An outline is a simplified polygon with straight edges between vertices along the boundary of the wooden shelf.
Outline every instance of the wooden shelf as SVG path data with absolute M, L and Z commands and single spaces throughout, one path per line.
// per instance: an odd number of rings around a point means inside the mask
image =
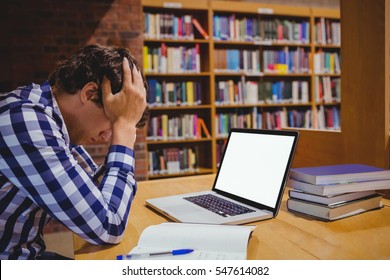
M 309 43 L 290 42 L 286 42 L 280 41 L 281 42 L 273 41 L 241 41 L 225 40 L 227 41 L 222 40 L 218 40 L 214 39 L 213 41 L 214 45 L 226 45 L 231 46 L 229 45 L 246 46 L 269 46 L 278 47 L 276 46 L 282 47 L 286 47 L 284 46 L 291 47 L 311 47 L 311 44 Z
M 326 76 L 337 77 L 341 77 L 341 73 L 332 74 L 330 73 L 316 73 L 313 75 L 318 76 Z
M 193 44 L 198 43 L 205 44 L 209 43 L 209 40 L 201 39 L 177 39 L 171 38 L 173 39 L 167 38 L 161 38 L 157 39 L 149 38 L 144 38 L 144 42 L 147 43 L 161 43 L 163 42 L 169 44 L 169 43 L 176 44 Z
M 163 174 L 157 174 L 149 175 L 149 179 L 161 179 L 175 177 L 183 177 L 188 176 L 199 175 L 210 174 L 214 172 L 213 169 L 207 168 L 199 168 L 198 171 L 190 171 L 177 173 L 173 173 L 167 174 L 169 173 Z
M 211 1 L 210 4 L 212 10 L 216 12 L 235 13 L 246 13 L 252 15 L 256 14 L 259 15 L 267 15 L 271 16 L 278 15 L 283 16 L 304 17 L 308 17 L 312 14 L 310 8 L 306 7 L 291 6 L 281 5 L 268 4 L 264 3 L 246 3 L 230 1 L 229 2 L 223 1 Z
M 164 9 L 168 10 L 171 9 L 175 11 L 182 9 L 189 10 L 206 10 L 210 7 L 207 5 L 209 5 L 208 1 L 201 0 L 197 1 L 187 0 L 172 1 L 158 0 L 142 0 L 142 5 L 143 7 L 156 8 Z
M 160 140 L 147 140 L 146 143 L 152 145 L 160 145 L 176 143 L 177 144 L 189 143 L 204 142 L 209 142 L 213 140 L 210 138 L 197 138 L 195 139 L 178 139 Z
M 197 105 L 191 106 L 187 105 L 183 106 L 177 106 L 179 105 L 173 106 L 174 105 L 170 106 L 155 106 L 148 108 L 153 111 L 162 110 L 185 110 L 202 109 L 210 109 L 213 107 L 210 105 Z
M 222 105 L 224 104 L 215 105 L 215 107 L 216 109 L 243 108 L 264 107 L 279 107 L 277 108 L 284 107 L 303 107 L 312 106 L 312 103 L 276 103 L 274 104 L 234 104 Z
M 200 77 L 202 76 L 207 77 L 211 74 L 208 72 L 192 73 L 192 72 L 174 73 L 162 73 L 146 72 L 145 75 L 146 77 L 150 76 L 163 77 Z
M 318 8 L 312 8 L 311 11 L 311 16 L 314 17 L 321 17 L 332 18 L 338 20 L 340 19 L 340 10 L 338 9 L 319 8 Z
M 313 45 L 317 48 L 333 48 L 338 49 L 342 46 L 341 45 L 333 44 L 315 44 Z

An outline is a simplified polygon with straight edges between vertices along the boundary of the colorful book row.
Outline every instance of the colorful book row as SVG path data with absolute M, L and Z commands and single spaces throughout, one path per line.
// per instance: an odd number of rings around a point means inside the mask
M 315 25 L 314 32 L 314 39 L 315 43 L 323 45 L 341 45 L 341 26 L 339 21 L 331 20 L 332 19 L 319 18 L 321 19 L 317 20 Z
M 170 82 L 164 80 L 159 82 L 157 79 L 148 79 L 148 102 L 149 106 L 153 107 L 166 106 L 185 106 L 198 105 L 202 104 L 202 96 L 201 83 L 194 81 Z
M 326 102 L 326 103 L 335 102 L 340 102 L 341 100 L 341 79 L 327 76 L 323 76 L 323 77 L 316 76 L 315 79 L 315 88 L 314 86 L 315 94 L 315 99 L 317 103 Z
M 273 111 L 259 110 L 256 106 L 250 110 L 238 110 L 234 113 L 220 113 L 215 115 L 215 129 L 217 137 L 226 137 L 231 128 L 243 128 L 266 129 L 300 128 L 308 129 L 313 128 L 335 130 L 340 129 L 340 110 L 335 106 L 329 108 L 325 108 L 320 105 L 318 110 L 304 109 L 299 110 L 293 109 L 288 109 L 284 108 Z
M 201 37 L 208 39 L 209 37 L 206 31 L 196 18 L 191 15 L 176 16 L 172 14 L 164 14 L 144 13 L 144 37 L 147 39 L 164 39 L 193 40 L 196 36 L 194 30 L 198 31 Z
M 198 152 L 196 148 L 166 148 L 166 149 L 151 151 L 148 152 L 148 157 L 149 175 L 173 174 L 180 173 L 190 172 L 194 172 L 198 171 Z
M 216 143 L 216 159 L 218 168 L 221 161 L 223 154 L 225 150 L 226 144 L 226 139 L 222 139 L 224 140 L 217 140 Z
M 264 43 L 273 41 L 280 42 L 301 43 L 299 44 L 309 43 L 310 39 L 310 25 L 308 21 L 293 21 L 285 19 L 277 19 L 267 20 L 251 17 L 238 18 L 235 14 L 229 16 L 217 15 L 213 15 L 213 37 L 215 40 L 234 41 L 264 42 Z
M 266 129 L 280 129 L 289 127 L 300 128 L 311 128 L 311 110 L 287 110 L 287 109 L 272 111 L 259 110 L 255 107 L 250 110 L 238 110 L 234 113 L 224 113 L 216 114 L 215 119 L 216 117 L 215 128 L 217 137 L 226 137 L 231 128 L 243 128 Z
M 195 44 L 195 47 L 191 48 L 184 46 L 173 47 L 169 47 L 163 42 L 160 47 L 155 47 L 143 46 L 143 53 L 144 73 L 188 73 L 186 72 L 194 73 L 199 73 L 201 68 L 200 61 L 199 44 Z
M 222 105 L 247 104 L 294 104 L 309 103 L 309 85 L 308 81 L 301 80 L 293 81 L 278 81 L 274 82 L 268 81 L 245 81 L 243 76 L 241 81 L 235 81 L 231 80 L 223 81 L 218 81 L 216 84 L 216 96 L 215 105 Z
M 211 136 L 209 130 L 206 125 L 203 119 L 199 117 L 195 114 L 186 114 L 178 116 L 169 116 L 166 114 L 151 117 L 148 128 L 147 140 L 174 140 L 197 139 L 203 138 L 205 137 L 210 138 Z
M 187 15 L 177 16 L 173 14 L 162 14 L 144 13 L 144 37 L 147 39 L 190 39 L 188 40 L 194 39 L 194 35 L 192 21 L 192 15 Z
M 314 60 L 313 58 L 314 64 L 314 73 L 317 74 L 339 74 L 341 73 L 340 60 L 340 56 L 338 52 L 323 52 L 321 49 L 314 54 Z
M 314 128 L 321 129 L 333 129 L 338 130 L 341 128 L 340 117 L 340 109 L 334 106 L 330 108 L 322 106 L 319 106 L 319 108 L 315 113 L 315 117 L 316 127 Z
M 260 65 L 260 50 L 250 50 L 228 49 L 215 49 L 214 54 L 214 68 L 216 72 L 220 71 L 229 72 L 245 72 L 253 74 L 261 74 Z
M 305 74 L 310 73 L 309 56 L 309 51 L 299 47 L 294 50 L 286 46 L 283 50 L 265 50 L 263 53 L 263 68 L 265 73 L 269 73 L 284 74 L 294 73 Z

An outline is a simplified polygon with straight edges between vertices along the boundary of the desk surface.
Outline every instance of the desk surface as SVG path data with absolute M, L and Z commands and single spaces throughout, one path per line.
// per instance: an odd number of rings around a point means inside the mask
M 368 212 L 344 219 L 332 222 L 324 222 L 293 214 L 287 211 L 286 202 L 288 196 L 286 190 L 278 216 L 274 219 L 252 223 L 257 226 L 249 242 L 248 249 L 248 259 L 390 259 L 390 201 L 384 199 L 385 208 Z M 77 236 L 74 236 L 75 259 L 115 259 L 116 255 L 127 254 L 137 243 L 140 235 L 144 229 L 150 225 L 166 222 L 168 220 L 144 206 L 144 199 L 169 195 L 210 189 L 212 185 L 215 175 L 197 176 L 139 182 L 138 191 L 132 206 L 129 220 L 125 235 L 121 243 L 117 245 L 94 245 L 86 242 Z

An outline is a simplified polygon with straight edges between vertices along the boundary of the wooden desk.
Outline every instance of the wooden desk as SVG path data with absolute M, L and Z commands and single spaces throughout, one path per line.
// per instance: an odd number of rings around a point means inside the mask
M 385 207 L 379 210 L 372 211 L 344 219 L 332 222 L 323 222 L 292 214 L 286 209 L 287 191 L 284 197 L 278 216 L 274 219 L 252 223 L 257 226 L 250 240 L 248 248 L 248 259 L 390 259 L 390 201 L 384 199 Z M 212 185 L 215 175 L 204 175 L 200 176 L 188 177 L 139 182 L 138 191 L 132 207 L 128 224 L 125 235 L 121 243 L 117 245 L 93 245 L 86 242 L 77 236 L 74 237 L 75 259 L 115 259 L 116 255 L 127 254 L 137 243 L 140 235 L 147 226 L 168 221 L 167 220 L 144 206 L 145 199 L 155 197 L 210 189 Z

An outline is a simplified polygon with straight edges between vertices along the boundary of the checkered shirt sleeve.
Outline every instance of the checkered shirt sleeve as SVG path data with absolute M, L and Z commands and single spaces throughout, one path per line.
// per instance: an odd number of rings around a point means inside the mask
M 66 140 L 60 117 L 53 112 L 53 108 L 49 106 L 41 106 L 31 102 L 8 102 L 5 107 L 4 102 L 0 108 L 0 205 L 1 210 L 0 238 L 3 243 L 0 247 L 0 252 L 7 249 L 2 247 L 12 248 L 13 243 L 34 242 L 42 222 L 38 216 L 33 216 L 41 209 L 55 219 L 60 221 L 75 233 L 87 241 L 96 244 L 114 244 L 120 242 L 125 229 L 132 201 L 136 191 L 136 182 L 134 178 L 134 151 L 125 146 L 113 145 L 109 148 L 104 174 L 100 186 L 96 186 L 90 177 L 96 169 L 96 165 L 82 147 L 70 147 Z M 12 228 L 14 236 L 19 236 L 19 240 L 15 240 L 11 237 L 6 237 L 6 227 Z M 72 154 L 77 154 L 76 159 Z

